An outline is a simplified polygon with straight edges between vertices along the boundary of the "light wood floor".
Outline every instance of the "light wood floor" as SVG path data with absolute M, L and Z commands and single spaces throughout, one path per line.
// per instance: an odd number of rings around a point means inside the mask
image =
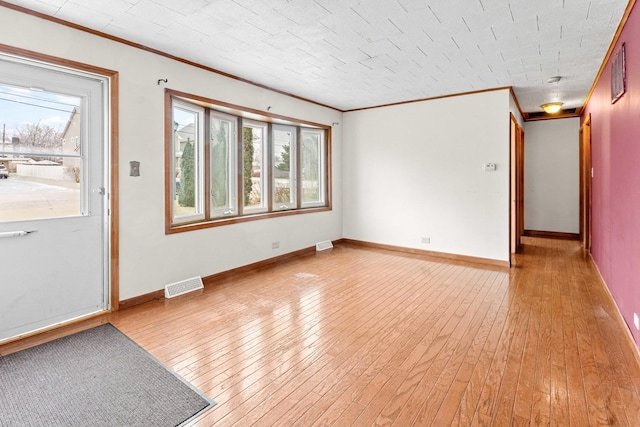
M 517 257 L 517 267 L 510 270 L 338 244 L 333 250 L 298 258 L 207 287 L 199 293 L 142 305 L 112 315 L 113 324 L 216 401 L 217 405 L 197 419 L 192 425 L 249 426 L 384 425 L 403 426 L 538 425 L 571 426 L 609 425 L 640 426 L 640 368 L 635 350 L 596 272 L 576 242 L 525 238 L 525 252 Z

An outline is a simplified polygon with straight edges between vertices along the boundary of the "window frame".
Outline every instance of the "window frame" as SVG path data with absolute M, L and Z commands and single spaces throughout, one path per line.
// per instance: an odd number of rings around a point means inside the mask
M 172 222 L 179 224 L 191 223 L 195 221 L 201 221 L 208 216 L 208 208 L 204 202 L 204 192 L 207 187 L 205 172 L 203 167 L 202 160 L 206 155 L 205 148 L 205 127 L 209 122 L 205 119 L 206 113 L 206 109 L 200 106 L 186 102 L 183 100 L 176 100 L 177 105 L 180 109 L 193 113 L 199 118 L 199 122 L 194 126 L 194 134 L 197 139 L 194 143 L 194 159 L 195 199 L 194 214 L 181 215 L 177 221 L 174 211 L 175 203 L 173 198 L 170 204 Z M 175 139 L 178 129 L 171 126 L 172 130 L 169 141 L 166 144 L 172 151 L 169 161 L 169 169 L 174 176 L 177 169 L 175 151 Z M 172 102 L 169 114 L 170 118 L 170 124 L 178 123 L 174 117 L 174 108 L 175 104 Z M 176 181 L 174 178 L 171 183 L 171 192 L 167 197 L 178 194 L 176 186 Z
M 322 212 L 332 210 L 331 157 L 331 126 L 248 108 L 170 89 L 165 90 L 165 234 L 171 234 L 284 216 Z M 174 102 L 203 109 L 203 123 L 198 127 L 203 130 L 201 153 L 197 167 L 202 174 L 203 186 L 200 193 L 203 216 L 177 222 L 173 215 L 173 203 L 172 192 L 175 192 L 175 178 L 172 173 L 174 167 L 173 110 Z M 230 173 L 236 177 L 235 208 L 229 214 L 222 216 L 212 207 L 211 192 L 211 119 L 215 115 L 236 118 L 236 141 L 235 170 Z M 244 204 L 242 147 L 244 123 L 265 125 L 263 161 L 264 165 L 264 190 L 267 196 L 262 209 L 245 209 Z M 296 189 L 295 200 L 287 209 L 276 209 L 274 194 L 274 166 L 273 141 L 274 125 L 293 126 L 296 130 L 295 140 L 296 144 L 291 160 L 295 165 L 294 181 L 293 187 Z M 320 202 L 302 204 L 300 172 L 300 146 L 302 133 L 307 130 L 322 133 L 321 164 L 322 176 L 320 184 L 322 195 Z
M 242 200 L 241 215 L 249 215 L 265 213 L 269 211 L 269 201 L 270 175 L 268 167 L 270 163 L 269 159 L 271 142 L 270 133 L 270 127 L 268 123 L 256 120 L 251 120 L 242 118 L 241 123 L 242 134 L 239 143 L 244 148 L 244 128 L 260 129 L 262 134 L 262 139 L 260 143 L 261 147 L 260 170 L 260 204 L 256 206 L 247 206 L 244 202 L 244 191 L 242 191 Z M 238 171 L 244 171 L 244 163 L 240 164 Z M 244 190 L 244 174 L 241 181 L 242 185 L 241 190 Z M 244 161 L 244 156 L 238 155 L 240 161 Z M 237 153 L 241 153 L 240 148 Z
M 213 219 L 222 218 L 237 214 L 238 181 L 235 175 L 237 164 L 238 121 L 235 116 L 214 110 L 208 110 L 209 124 L 209 151 L 207 158 L 209 165 L 209 177 L 208 181 L 210 186 L 209 195 L 209 206 L 210 212 L 209 216 Z M 228 158 L 224 160 L 229 171 L 227 184 L 228 202 L 225 207 L 220 207 L 214 206 L 213 201 L 214 174 L 213 165 L 213 147 L 211 146 L 213 139 L 211 132 L 213 132 L 213 120 L 218 120 L 222 122 L 227 122 L 231 124 L 229 130 L 231 134 L 227 136 L 227 144 Z
M 327 160 L 325 156 L 321 156 L 320 154 L 327 151 L 327 135 L 322 133 L 315 129 L 306 129 L 300 131 L 298 147 L 300 148 L 297 158 L 298 158 L 298 181 L 300 189 L 298 192 L 300 196 L 299 205 L 303 208 L 307 208 L 323 206 L 325 202 L 324 198 L 327 194 L 327 190 L 326 186 L 328 182 L 328 177 L 326 177 L 327 170 L 326 163 Z M 316 133 L 321 136 L 319 142 L 320 146 L 318 151 L 319 157 L 318 161 L 319 163 L 319 197 L 320 200 L 311 202 L 304 202 L 303 192 L 304 178 L 302 175 L 303 169 L 303 152 L 302 147 L 305 132 L 310 133 Z
M 273 183 L 272 196 L 272 211 L 279 211 L 297 209 L 299 208 L 298 200 L 299 192 L 297 186 L 299 181 L 297 172 L 298 168 L 298 159 L 297 154 L 299 145 L 298 138 L 300 127 L 278 124 L 271 125 L 271 146 L 272 150 L 271 157 L 271 172 L 273 175 L 271 182 Z M 275 135 L 277 131 L 289 131 L 291 135 L 290 147 L 289 172 L 289 186 L 290 196 L 288 202 L 276 202 L 277 189 L 276 182 L 276 171 L 277 167 L 276 162 L 277 159 L 275 150 L 276 140 Z

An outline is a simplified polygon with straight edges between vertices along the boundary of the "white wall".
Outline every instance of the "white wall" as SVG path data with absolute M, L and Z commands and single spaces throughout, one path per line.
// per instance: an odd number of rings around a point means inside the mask
M 270 105 L 272 113 L 325 124 L 342 121 L 342 113 L 218 75 L 144 51 L 8 9 L 0 8 L 1 43 L 41 53 L 119 71 L 119 81 L 120 251 L 120 298 L 126 299 L 161 289 L 168 283 L 198 275 L 209 275 L 311 246 L 318 241 L 342 237 L 341 148 L 342 142 L 340 125 L 333 132 L 333 210 L 329 212 L 282 217 L 171 235 L 164 235 L 164 145 L 163 124 L 165 87 L 263 111 Z M 128 177 L 128 165 L 132 159 L 140 162 L 141 177 Z M 159 78 L 168 78 L 168 85 L 156 85 Z M 271 241 L 280 241 L 280 249 L 271 249 Z
M 509 257 L 509 90 L 501 90 L 345 113 L 343 122 L 344 158 L 344 237 L 363 241 L 506 261 Z M 485 172 L 483 166 L 487 162 L 497 163 L 496 172 Z M 431 244 L 421 244 L 421 237 L 430 237 Z
M 574 233 L 579 234 L 579 118 L 570 118 L 530 122 L 525 123 L 525 167 L 524 198 L 525 210 L 524 217 L 526 230 Z

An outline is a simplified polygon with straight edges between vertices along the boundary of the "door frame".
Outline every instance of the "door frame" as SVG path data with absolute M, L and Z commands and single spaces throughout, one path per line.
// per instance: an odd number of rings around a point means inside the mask
M 107 209 L 109 230 L 108 237 L 109 241 L 108 248 L 109 262 L 105 266 L 109 270 L 107 275 L 109 283 L 109 298 L 107 312 L 113 312 L 119 310 L 119 200 L 118 163 L 118 112 L 119 72 L 78 62 L 52 56 L 3 44 L 0 44 L 0 52 L 10 55 L 98 75 L 109 80 L 109 91 L 106 109 L 109 113 L 109 119 L 106 125 L 109 137 L 109 152 L 105 154 L 105 167 L 108 172 L 109 183 Z M 61 324 L 34 333 L 37 335 L 59 328 Z M 82 318 L 76 322 L 83 322 Z
M 580 180 L 580 216 L 579 221 L 580 239 L 585 250 L 590 253 L 591 245 L 591 207 L 592 197 L 591 174 L 592 166 L 591 143 L 591 114 L 588 114 L 580 127 L 579 136 L 579 160 L 580 164 L 579 168 Z
M 521 238 L 524 233 L 524 131 L 513 114 L 514 113 L 510 113 L 510 129 L 509 127 L 510 143 L 509 153 L 510 159 L 510 186 L 509 195 L 510 217 L 510 257 L 515 254 L 522 252 L 523 248 Z M 513 259 L 509 260 L 513 265 Z
M 518 246 L 516 251 L 519 253 L 523 251 L 522 237 L 524 234 L 524 177 L 524 140 L 525 136 L 523 127 L 516 123 L 517 127 L 516 156 L 516 168 L 517 187 L 516 192 L 517 212 L 516 216 L 517 222 L 517 238 Z

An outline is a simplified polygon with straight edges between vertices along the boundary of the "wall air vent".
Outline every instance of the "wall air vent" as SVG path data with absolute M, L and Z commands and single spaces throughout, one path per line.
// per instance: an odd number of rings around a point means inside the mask
M 165 286 L 165 298 L 171 298 L 190 292 L 200 289 L 204 288 L 201 276 L 196 277 L 192 278 L 170 284 Z
M 333 246 L 331 240 L 325 240 L 327 241 L 323 241 L 316 243 L 316 252 L 321 251 L 333 248 Z

